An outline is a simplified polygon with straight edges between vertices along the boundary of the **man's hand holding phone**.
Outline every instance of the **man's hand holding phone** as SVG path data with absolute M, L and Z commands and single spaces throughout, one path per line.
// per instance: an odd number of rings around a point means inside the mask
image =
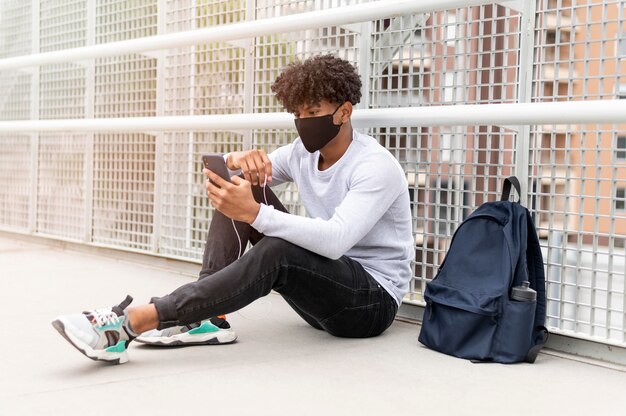
M 202 157 L 204 166 L 203 173 L 207 178 L 205 186 L 212 205 L 219 211 L 233 220 L 246 222 L 250 224 L 255 220 L 260 209 L 260 204 L 255 201 L 251 190 L 251 186 L 250 182 L 237 176 L 232 177 L 228 180 L 228 173 L 222 156 L 214 157 L 216 155 L 206 155 Z

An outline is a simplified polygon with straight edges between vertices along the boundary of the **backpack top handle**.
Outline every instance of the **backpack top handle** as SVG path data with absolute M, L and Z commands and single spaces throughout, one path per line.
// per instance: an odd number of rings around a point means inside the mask
M 504 180 L 503 189 L 501 197 L 501 201 L 508 201 L 510 194 L 512 185 L 514 186 L 521 200 L 521 186 L 519 181 L 516 176 L 510 176 Z

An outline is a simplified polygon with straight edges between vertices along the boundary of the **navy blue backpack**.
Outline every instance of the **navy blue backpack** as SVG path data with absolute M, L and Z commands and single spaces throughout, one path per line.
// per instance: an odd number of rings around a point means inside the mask
M 432 349 L 446 354 L 479 362 L 497 362 L 501 363 L 534 362 L 539 351 L 547 339 L 547 331 L 544 326 L 546 314 L 545 278 L 542 254 L 534 225 L 528 210 L 519 203 L 508 201 L 512 183 L 520 195 L 519 182 L 516 177 L 505 178 L 501 201 L 484 203 L 462 222 L 453 235 L 449 250 L 434 279 L 426 285 L 424 296 L 426 304 L 419 342 Z

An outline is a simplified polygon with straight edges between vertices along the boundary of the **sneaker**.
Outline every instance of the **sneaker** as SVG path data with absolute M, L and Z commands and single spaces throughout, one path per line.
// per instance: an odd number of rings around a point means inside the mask
M 128 345 L 134 338 L 132 331 L 128 327 L 128 318 L 124 311 L 132 301 L 132 297 L 128 296 L 123 302 L 111 308 L 94 310 L 80 314 L 59 316 L 52 323 L 53 327 L 69 342 L 84 355 L 92 359 L 117 364 L 128 362 L 127 349 Z
M 207 345 L 226 344 L 234 342 L 237 338 L 235 331 L 233 331 L 227 321 L 220 317 L 215 317 L 204 321 L 187 325 L 170 327 L 163 330 L 153 330 L 142 334 L 134 340 L 148 345 L 168 347 L 173 346 L 198 345 Z

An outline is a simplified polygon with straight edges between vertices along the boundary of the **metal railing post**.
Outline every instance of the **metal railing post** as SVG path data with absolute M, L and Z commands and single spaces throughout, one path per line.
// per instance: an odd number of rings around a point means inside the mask
M 93 237 L 93 214 L 94 164 L 94 139 L 95 133 L 92 131 L 86 134 L 84 166 L 83 168 L 84 176 L 84 180 L 85 198 L 84 203 L 85 207 L 84 228 L 84 242 L 91 242 Z M 85 118 L 93 118 L 95 113 L 95 59 L 89 59 L 85 66 L 86 70 L 85 77 Z M 95 45 L 95 32 L 96 28 L 95 9 L 95 2 L 87 2 L 87 22 L 86 45 Z
M 30 172 L 29 207 L 28 218 L 28 224 L 27 228 L 30 233 L 35 233 L 37 229 L 38 191 L 39 179 L 38 181 L 39 162 L 39 132 L 34 132 L 30 134 L 30 151 L 31 149 Z M 28 68 L 31 75 L 31 84 L 30 107 L 31 119 L 35 120 L 39 120 L 40 101 L 40 67 Z M 40 51 L 40 44 L 39 40 L 40 34 L 40 5 L 39 0 L 31 0 L 31 45 L 33 54 L 38 54 Z
M 163 187 L 164 143 L 164 132 L 157 132 L 155 136 L 154 180 L 153 215 L 153 225 L 151 247 L 151 251 L 157 253 L 160 251 L 162 204 Z M 165 99 L 165 77 L 166 51 L 162 51 L 156 57 L 156 116 L 161 118 L 165 113 L 164 109 Z M 158 0 L 157 7 L 157 33 L 161 35 L 166 33 L 166 5 L 165 0 Z
M 255 70 L 255 37 L 249 38 L 246 46 L 244 64 L 244 113 L 252 113 L 254 109 Z M 256 0 L 246 0 L 246 21 L 256 21 Z M 250 128 L 244 131 L 243 138 L 243 149 L 251 149 L 253 145 L 253 132 Z
M 187 135 L 187 155 L 185 177 L 187 189 L 186 198 L 185 229 L 184 246 L 186 250 L 191 250 L 193 246 L 193 227 L 194 205 L 194 175 L 197 174 L 195 167 L 196 167 L 194 158 L 195 140 L 196 135 L 194 131 L 189 131 Z M 195 114 L 196 88 L 197 88 L 196 81 L 197 55 L 198 49 L 196 43 L 190 46 L 190 72 L 189 76 L 190 82 L 189 88 L 190 94 L 188 102 L 189 108 L 189 114 Z M 191 0 L 191 9 L 190 24 L 193 31 L 197 28 L 197 0 Z
M 360 24 L 359 43 L 359 72 L 361 76 L 362 86 L 361 90 L 362 92 L 362 96 L 360 104 L 360 108 L 366 109 L 370 108 L 370 88 L 371 66 L 372 59 L 371 46 L 371 42 L 372 22 L 364 22 Z
M 533 56 L 535 24 L 535 1 L 526 1 L 523 6 L 521 22 L 519 74 L 519 81 L 517 95 L 517 103 L 528 103 L 531 101 L 532 87 Z M 520 182 L 521 188 L 520 202 L 526 206 L 528 203 L 528 197 L 529 191 L 533 186 L 529 184 L 530 168 L 529 161 L 531 141 L 530 126 L 526 124 L 521 126 L 518 131 L 517 138 L 515 159 L 515 173 Z

